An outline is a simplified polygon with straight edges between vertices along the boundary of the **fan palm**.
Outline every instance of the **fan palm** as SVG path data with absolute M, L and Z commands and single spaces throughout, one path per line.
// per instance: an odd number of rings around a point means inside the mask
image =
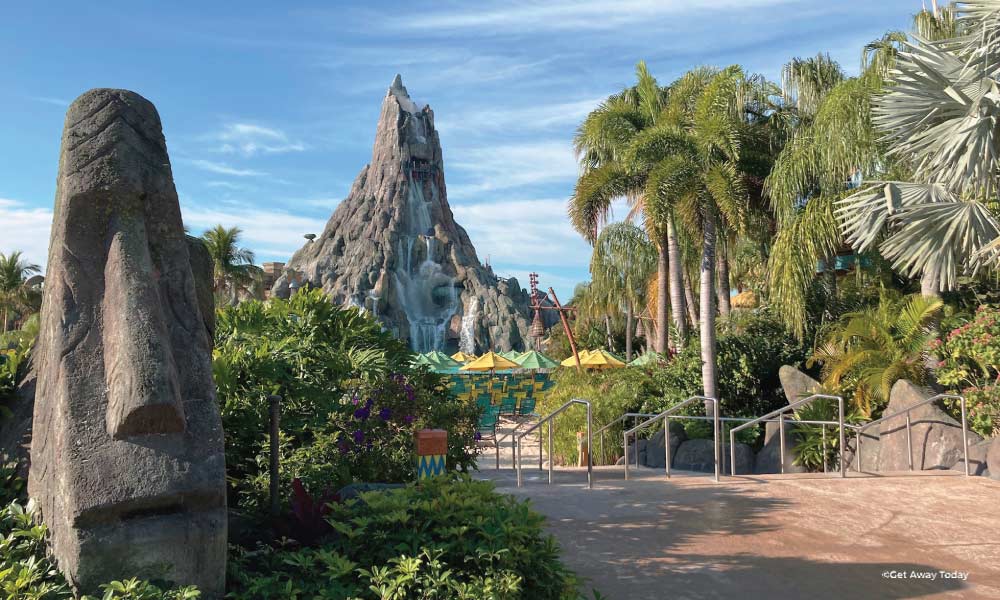
M 613 223 L 602 230 L 595 245 L 590 267 L 592 278 L 592 288 L 607 290 L 606 296 L 617 302 L 622 308 L 625 318 L 625 351 L 627 362 L 632 360 L 633 320 L 636 311 L 640 310 L 645 301 L 646 283 L 656 269 L 657 252 L 643 230 L 629 223 Z
M 828 389 L 841 389 L 847 381 L 854 384 L 853 402 L 866 416 L 870 416 L 873 409 L 888 402 L 890 391 L 894 383 L 901 379 L 908 379 L 919 385 L 928 382 L 928 371 L 925 365 L 925 353 L 929 343 L 937 335 L 932 326 L 943 305 L 940 299 L 916 295 L 900 298 L 884 294 L 878 305 L 844 315 L 840 325 L 834 328 L 826 343 L 817 349 L 808 362 L 822 362 L 823 384 Z
M 255 256 L 252 250 L 240 246 L 241 229 L 237 227 L 225 228 L 221 224 L 203 233 L 202 238 L 212 259 L 214 270 L 214 291 L 221 300 L 231 304 L 236 303 L 241 295 L 254 295 L 260 281 L 260 269 L 254 265 Z
M 0 253 L 0 309 L 2 309 L 2 332 L 7 333 L 11 313 L 37 309 L 38 297 L 37 293 L 26 285 L 30 276 L 40 272 L 40 266 L 25 261 L 21 251 L 14 251 L 9 254 Z

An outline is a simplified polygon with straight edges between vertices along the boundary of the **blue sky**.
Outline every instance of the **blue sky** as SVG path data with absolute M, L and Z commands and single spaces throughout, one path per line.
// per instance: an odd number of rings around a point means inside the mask
M 919 0 L 590 0 L 434 2 L 145 2 L 7 2 L 0 17 L 0 252 L 22 248 L 35 263 L 45 262 L 64 112 L 71 99 L 94 86 L 132 88 L 155 103 L 162 119 L 186 223 L 195 234 L 217 223 L 239 226 L 260 260 L 285 260 L 301 243 L 303 233 L 318 232 L 369 157 L 380 103 L 395 73 L 400 73 L 414 101 L 431 104 L 442 139 L 449 198 L 457 219 L 469 232 L 482 260 L 488 258 L 500 274 L 517 276 L 525 286 L 529 270 L 539 271 L 543 284 L 568 297 L 574 283 L 587 279 L 588 246 L 569 228 L 564 209 L 578 170 L 570 143 L 577 123 L 604 97 L 632 83 L 634 63 L 643 58 L 663 84 L 694 66 L 738 64 L 777 80 L 781 65 L 792 57 L 827 51 L 850 72 L 857 72 L 861 46 L 887 30 L 906 28 Z

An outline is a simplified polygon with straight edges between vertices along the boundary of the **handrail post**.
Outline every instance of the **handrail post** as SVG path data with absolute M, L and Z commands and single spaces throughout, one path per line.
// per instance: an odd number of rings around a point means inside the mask
M 838 411 L 839 433 L 839 459 L 842 478 L 846 478 L 845 449 L 844 411 L 844 402 L 843 397 L 838 396 Z
M 553 482 L 553 462 L 554 464 L 553 455 L 553 422 L 550 420 L 548 430 L 548 444 L 549 466 L 548 472 L 549 478 L 549 483 L 552 484 Z
M 730 467 L 731 475 L 734 476 L 736 475 L 735 462 L 736 462 L 735 441 L 735 432 L 732 428 L 730 431 L 730 461 L 731 459 Z
M 626 481 L 629 479 L 629 463 L 628 440 L 628 434 L 626 431 L 623 435 L 623 455 L 624 477 Z
M 863 462 L 862 445 L 863 431 L 859 429 L 856 431 L 857 439 L 857 457 L 856 472 L 861 473 L 863 472 Z
M 593 489 L 593 464 L 592 441 L 592 409 L 591 405 L 588 401 L 586 404 L 587 432 L 587 444 L 588 466 L 588 489 Z
M 911 422 L 911 415 L 908 411 L 905 416 L 906 418 L 906 425 L 908 460 L 908 467 L 909 471 L 913 471 L 913 458 L 912 445 Z
M 538 448 L 539 452 L 538 465 L 540 471 L 543 470 L 543 443 L 542 434 L 540 430 L 538 433 L 539 442 L 538 440 Z M 548 432 L 550 439 L 552 435 L 552 430 L 553 422 L 550 420 L 547 425 Z M 551 462 L 551 456 L 550 459 Z
M 821 426 L 822 451 L 823 459 L 823 471 L 825 475 L 828 472 L 827 449 L 826 437 L 825 424 Z
M 720 465 L 720 448 L 719 439 L 720 433 L 719 408 L 717 399 L 713 399 L 713 433 L 714 443 L 715 481 L 719 483 L 721 466 Z
M 665 455 L 665 471 L 667 479 L 671 477 L 671 463 L 670 446 L 671 442 L 670 437 L 670 428 L 669 426 L 670 422 L 669 417 L 664 419 L 664 433 Z
M 785 470 L 784 464 L 785 460 L 785 440 L 784 413 L 778 414 L 779 424 L 779 470 L 780 474 L 784 474 Z
M 522 470 L 520 451 L 521 444 L 520 442 L 520 438 L 516 438 L 515 442 L 514 459 L 515 468 L 517 477 L 517 487 L 523 487 Z
M 970 477 L 970 470 L 968 448 L 966 401 L 966 399 L 962 395 L 960 398 L 962 425 L 963 444 L 965 467 L 965 475 Z

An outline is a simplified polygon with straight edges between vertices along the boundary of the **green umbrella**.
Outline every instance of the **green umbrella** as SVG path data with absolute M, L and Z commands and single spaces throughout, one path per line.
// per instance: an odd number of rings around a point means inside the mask
M 497 353 L 501 356 L 505 358 L 514 362 L 517 362 L 517 358 L 519 357 L 521 353 L 514 350 L 509 351 Z
M 558 367 L 558 363 L 538 352 L 534 351 L 527 351 L 520 355 L 515 361 L 524 369 L 552 369 Z
M 462 365 L 461 364 L 442 351 L 436 350 L 435 351 L 429 352 L 425 355 L 431 362 L 447 368 L 456 368 Z
M 656 364 L 662 360 L 661 356 L 655 352 L 649 351 L 630 362 L 628 366 L 648 366 Z

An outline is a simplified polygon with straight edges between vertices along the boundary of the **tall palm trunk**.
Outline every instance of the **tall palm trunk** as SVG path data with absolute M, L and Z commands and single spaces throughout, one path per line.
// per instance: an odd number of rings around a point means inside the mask
M 681 262 L 680 252 L 672 215 L 667 221 L 667 242 L 669 266 L 670 294 L 672 314 L 677 336 L 675 343 L 678 349 L 683 347 L 687 334 L 687 330 L 684 313 L 685 307 L 683 273 L 683 266 Z
M 7 333 L 8 329 L 8 320 L 9 316 L 7 307 L 4 307 L 3 314 L 2 329 L 2 333 Z
M 667 301 L 670 259 L 668 255 L 669 249 L 669 230 L 658 245 L 657 272 L 657 295 L 656 318 L 656 333 L 655 352 L 662 353 L 667 352 L 668 334 L 669 328 L 667 324 L 668 315 L 667 310 Z
M 694 297 L 693 290 L 693 286 L 687 273 L 684 271 L 683 276 L 684 285 L 683 286 L 689 320 L 693 327 L 697 327 L 700 322 L 699 316 L 698 305 Z
M 606 339 L 607 347 L 609 352 L 613 352 L 613 340 L 611 322 L 610 316 L 605 313 L 604 318 L 606 330 Z
M 633 327 L 633 309 L 631 301 L 626 300 L 625 323 L 625 347 L 626 361 L 631 363 L 633 350 L 633 336 L 634 332 Z
M 718 284 L 717 291 L 717 295 L 719 314 L 724 317 L 728 317 L 731 312 L 731 305 L 729 276 L 728 253 L 728 245 L 724 236 L 719 236 L 718 243 L 716 260 Z
M 703 392 L 706 397 L 717 398 L 717 379 L 715 323 L 716 319 L 715 302 L 715 276 L 716 226 L 713 215 L 709 214 L 705 217 L 703 245 L 700 273 L 701 354 L 702 360 Z

